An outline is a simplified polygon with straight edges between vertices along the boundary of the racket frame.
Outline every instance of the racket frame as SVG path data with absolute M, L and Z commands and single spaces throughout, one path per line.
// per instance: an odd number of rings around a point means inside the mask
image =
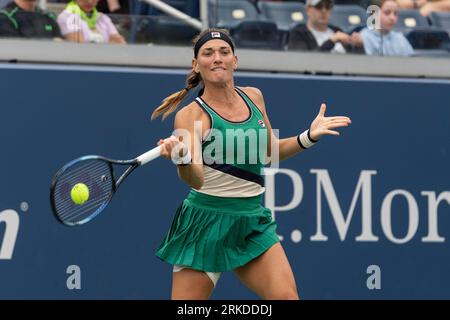
M 139 166 L 144 165 L 160 156 L 161 146 L 158 146 L 131 160 L 116 160 L 97 155 L 88 155 L 77 158 L 69 162 L 56 172 L 52 179 L 50 190 L 50 199 L 52 210 L 58 221 L 67 226 L 73 226 L 85 224 L 93 219 L 106 208 L 119 186 L 124 180 L 129 175 Z M 54 197 L 56 185 L 59 177 L 66 172 L 69 168 L 75 164 L 87 160 L 98 160 L 105 161 L 108 165 L 113 178 L 112 191 L 109 196 L 99 208 L 83 220 L 76 222 L 72 222 L 64 221 L 57 213 L 55 201 Z M 113 164 L 122 165 L 130 165 L 121 175 L 118 179 L 115 178 Z
M 73 226 L 85 224 L 93 219 L 104 210 L 107 205 L 108 205 L 119 186 L 127 176 L 131 174 L 140 164 L 137 159 L 129 160 L 116 160 L 107 158 L 102 156 L 94 155 L 88 155 L 80 157 L 69 162 L 65 165 L 53 176 L 50 189 L 50 199 L 52 210 L 54 214 L 58 221 L 65 225 L 69 226 Z M 60 176 L 64 174 L 71 167 L 76 164 L 88 160 L 98 160 L 103 161 L 107 163 L 112 174 L 113 181 L 112 184 L 112 190 L 109 196 L 103 203 L 103 204 L 87 217 L 80 221 L 74 222 L 64 221 L 57 213 L 55 199 L 54 197 L 56 185 Z M 113 164 L 122 165 L 130 165 L 121 175 L 118 179 L 115 178 Z

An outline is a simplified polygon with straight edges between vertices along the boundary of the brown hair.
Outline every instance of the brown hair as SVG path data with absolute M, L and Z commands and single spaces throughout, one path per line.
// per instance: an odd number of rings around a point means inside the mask
M 202 81 L 201 75 L 193 70 L 187 75 L 186 81 L 186 87 L 181 90 L 174 93 L 164 99 L 163 98 L 163 103 L 154 110 L 151 116 L 152 120 L 162 115 L 163 120 L 176 110 L 178 106 L 183 100 L 187 96 L 188 91 L 198 86 Z M 209 32 L 214 32 L 216 31 L 224 33 L 229 36 L 229 32 L 225 29 L 211 28 L 203 31 L 196 36 L 193 40 L 194 46 L 201 37 L 205 34 Z
M 380 8 L 382 8 L 382 7 L 384 4 L 385 3 L 389 1 L 397 2 L 395 1 L 397 0 L 372 0 L 372 4 L 375 5 L 376 5 Z

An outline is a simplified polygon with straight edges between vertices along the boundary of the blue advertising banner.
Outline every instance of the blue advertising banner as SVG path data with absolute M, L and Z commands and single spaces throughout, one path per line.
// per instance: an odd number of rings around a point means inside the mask
M 295 275 L 300 295 L 302 299 L 450 299 L 450 169 L 450 81 L 275 74 L 267 73 L 236 73 L 237 86 L 255 86 L 262 90 L 272 127 L 279 130 L 279 137 L 293 136 L 308 128 L 323 102 L 327 104 L 327 115 L 348 115 L 352 120 L 351 127 L 340 129 L 341 136 L 326 136 L 312 148 L 282 163 L 278 169 L 267 168 L 265 202 L 277 222 L 279 234 Z M 187 70 L 140 69 L 18 65 L 1 65 L 0 70 L 0 86 L 2 93 L 0 118 L 0 299 L 170 299 L 172 267 L 153 255 L 169 229 L 177 207 L 188 193 L 188 187 L 180 181 L 173 165 L 167 160 L 159 159 L 135 171 L 124 183 L 108 208 L 91 223 L 77 227 L 65 227 L 52 214 L 49 197 L 50 179 L 63 164 L 82 155 L 96 154 L 115 159 L 130 159 L 155 146 L 158 139 L 170 136 L 174 119 L 150 121 L 150 114 L 163 98 L 183 87 Z M 230 271 L 222 275 L 212 299 L 258 299 Z

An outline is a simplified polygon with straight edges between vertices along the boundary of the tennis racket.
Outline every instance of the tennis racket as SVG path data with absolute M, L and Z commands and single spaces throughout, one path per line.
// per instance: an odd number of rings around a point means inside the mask
M 158 146 L 139 156 L 131 160 L 113 160 L 101 156 L 93 155 L 84 156 L 73 160 L 62 167 L 53 177 L 50 190 L 50 199 L 53 212 L 58 220 L 62 223 L 68 226 L 73 226 L 85 224 L 93 219 L 107 207 L 120 184 L 138 167 L 143 165 L 159 157 L 161 147 Z M 113 165 L 128 166 L 118 178 L 116 178 Z

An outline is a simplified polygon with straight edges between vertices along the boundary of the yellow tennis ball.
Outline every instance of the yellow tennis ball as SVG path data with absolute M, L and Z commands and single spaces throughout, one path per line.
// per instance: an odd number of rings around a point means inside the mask
M 83 183 L 78 183 L 72 188 L 71 193 L 71 198 L 74 203 L 78 205 L 80 205 L 86 202 L 89 198 L 89 188 Z

